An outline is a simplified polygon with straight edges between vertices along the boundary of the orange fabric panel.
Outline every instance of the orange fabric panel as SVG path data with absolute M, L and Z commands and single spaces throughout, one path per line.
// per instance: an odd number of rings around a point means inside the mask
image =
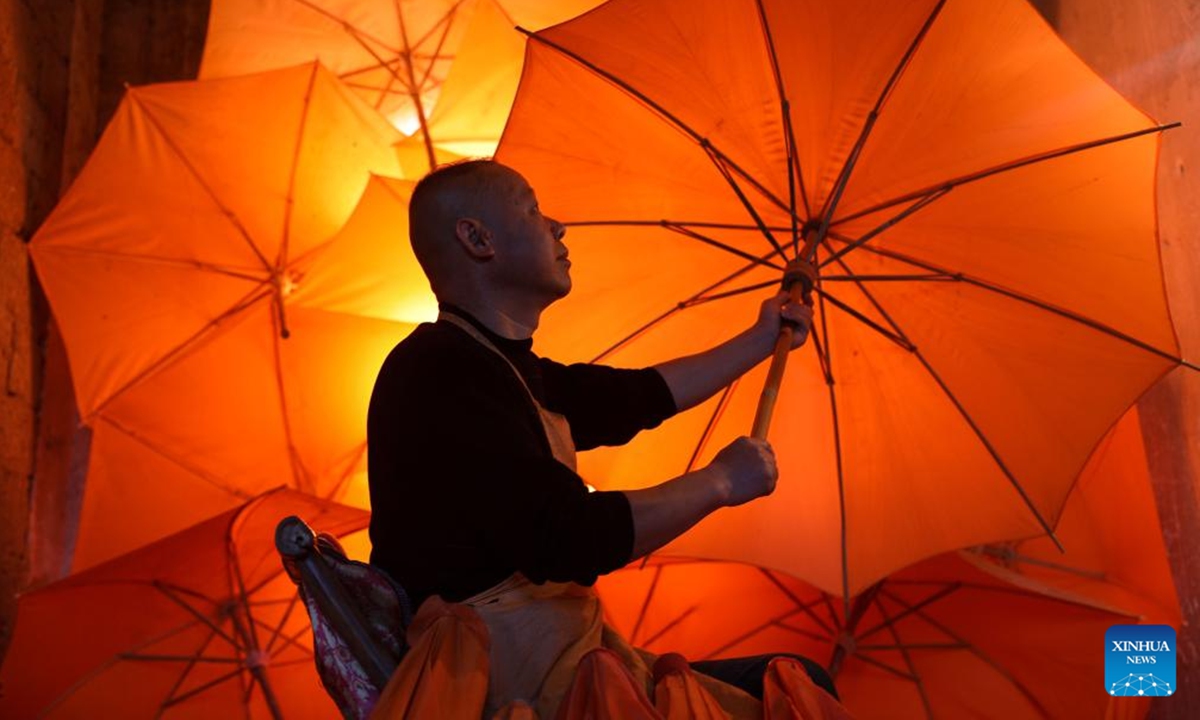
M 1153 185 L 1158 139 L 1151 135 L 1017 167 L 1040 154 L 1151 128 L 1153 122 L 1095 76 L 1024 1 L 1006 0 L 979 9 L 967 2 L 919 0 L 886 4 L 765 2 L 698 2 L 617 0 L 535 37 L 497 158 L 527 175 L 547 213 L 569 223 L 574 292 L 543 315 L 537 349 L 548 356 L 637 367 L 708 348 L 748 326 L 784 264 L 757 226 L 760 219 L 790 258 L 793 189 L 797 222 L 828 218 L 831 233 L 815 255 L 822 276 L 814 342 L 791 357 L 770 434 L 782 479 L 773 497 L 709 517 L 668 549 L 672 553 L 749 562 L 794 573 L 833 593 L 855 595 L 897 568 L 954 548 L 1039 535 L 1056 522 L 1072 484 L 1105 432 L 1145 389 L 1177 364 L 1178 347 L 1166 308 L 1155 228 Z M 580 466 L 589 483 L 604 489 L 648 486 L 710 460 L 717 449 L 749 430 L 766 369 L 757 368 L 724 400 L 714 399 L 624 447 L 589 453 Z M 867 123 L 873 123 L 837 207 L 823 208 Z M 790 188 L 781 86 L 788 99 L 800 179 Z M 778 53 L 775 77 L 763 21 Z M 910 45 L 916 50 L 884 94 Z M 830 355 L 828 383 L 816 344 Z M 943 183 L 972 179 L 941 196 Z
M 270 717 L 260 684 L 248 685 L 253 661 L 257 659 L 285 717 L 324 719 L 337 711 L 320 686 L 311 654 L 311 633 L 294 585 L 284 572 L 273 542 L 275 525 L 287 515 L 299 515 L 315 527 L 335 535 L 364 535 L 369 514 L 292 491 L 279 489 L 133 552 L 23 595 L 19 602 L 19 620 L 0 675 L 5 691 L 0 700 L 0 715 L 7 717 L 153 717 L 161 712 L 182 717 Z
M 668 653 L 659 657 L 655 664 L 655 683 L 654 703 L 656 708 L 665 720 L 728 720 L 730 716 L 703 686 L 698 682 L 684 657 L 676 653 Z
M 365 410 L 375 372 L 383 357 L 413 326 L 346 301 L 348 291 L 371 285 L 369 263 L 399 259 L 389 236 L 337 238 L 373 173 L 399 174 L 392 146 L 401 136 L 327 71 L 312 63 L 258 75 L 130 89 L 83 172 L 31 243 L 31 254 L 64 335 L 82 416 L 97 428 L 74 566 L 80 570 L 149 542 L 282 483 L 327 497 L 362 497 L 352 489 L 365 464 Z
M 764 678 L 764 720 L 852 720 L 853 716 L 829 694 L 814 684 L 802 665 L 790 657 L 771 660 Z
M 978 551 L 1003 566 L 1038 581 L 1140 616 L 1143 622 L 1180 627 L 1181 619 L 1179 602 L 1167 560 L 1158 513 L 1153 492 L 1137 407 L 1126 413 L 1097 448 L 1073 490 L 1055 532 L 1065 551 L 1060 551 L 1048 536 L 985 547 Z
M 440 717 L 449 720 L 477 720 L 482 712 L 487 696 L 490 640 L 484 622 L 473 609 L 466 605 L 446 603 L 435 595 L 423 602 L 407 632 L 410 648 L 384 689 L 371 717 L 375 719 Z
M 426 118 L 438 112 L 437 122 L 429 123 L 435 140 L 445 136 L 450 151 L 471 154 L 491 154 L 504 123 L 521 68 L 523 41 L 514 24 L 535 30 L 566 20 L 597 5 L 600 0 L 427 0 L 399 3 L 388 0 L 217 0 L 211 9 L 200 78 L 215 78 L 273 69 L 318 59 L 405 133 L 416 133 L 420 125 L 413 96 L 419 99 Z M 445 110 L 435 110 L 444 102 L 451 106 Z
M 616 653 L 605 648 L 598 648 L 587 653 L 580 662 L 573 681 L 555 716 L 557 720 L 654 720 L 660 716 Z
M 969 557 L 951 553 L 918 564 L 886 578 L 858 620 L 848 619 L 842 600 L 790 576 L 748 565 L 663 557 L 653 559 L 642 569 L 639 563 L 599 579 L 597 586 L 613 627 L 650 652 L 678 652 L 693 660 L 797 652 L 829 667 L 839 645 L 847 649 L 835 681 L 846 710 L 862 720 L 922 720 L 930 716 L 994 718 L 1035 717 L 1089 718 L 1102 716 L 1109 699 L 1102 689 L 1103 657 L 1097 650 L 1109 625 L 1136 622 L 1131 616 L 1090 604 L 1087 600 Z

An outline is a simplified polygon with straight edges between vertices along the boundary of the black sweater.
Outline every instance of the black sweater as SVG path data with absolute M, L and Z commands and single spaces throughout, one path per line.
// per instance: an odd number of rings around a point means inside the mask
M 421 325 L 390 352 L 377 377 L 368 412 L 368 459 L 371 505 L 372 563 L 389 572 L 410 594 L 416 606 L 433 593 L 453 602 L 467 598 L 519 571 L 535 582 L 571 581 L 587 585 L 630 560 L 633 542 L 632 514 L 623 492 L 588 492 L 579 476 L 553 458 L 534 405 L 506 363 L 456 326 L 443 322 Z M 513 363 L 541 405 L 568 418 L 577 449 L 624 444 L 641 430 L 654 427 L 677 411 L 670 391 L 659 372 L 580 364 L 567 366 L 533 355 L 530 340 L 515 341 L 498 336 L 461 311 L 454 311 L 473 323 Z

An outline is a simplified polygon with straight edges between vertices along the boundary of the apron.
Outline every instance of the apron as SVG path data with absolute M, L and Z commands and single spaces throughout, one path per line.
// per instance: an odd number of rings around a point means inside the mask
M 574 677 L 575 671 L 585 653 L 602 646 L 617 653 L 649 698 L 654 698 L 652 667 L 656 655 L 632 647 L 623 637 L 604 623 L 601 603 L 593 588 L 573 583 L 533 583 L 518 572 L 495 586 L 463 601 L 477 611 L 487 626 L 491 640 L 488 698 L 484 717 L 488 717 L 513 699 L 522 699 L 534 706 L 540 718 L 553 718 Z M 505 361 L 515 374 L 535 406 L 554 458 L 576 472 L 576 451 L 566 418 L 541 406 L 516 368 L 477 328 L 459 316 L 443 311 L 437 319 L 453 324 Z M 762 717 L 758 701 L 737 689 L 697 673 L 697 678 L 734 717 Z

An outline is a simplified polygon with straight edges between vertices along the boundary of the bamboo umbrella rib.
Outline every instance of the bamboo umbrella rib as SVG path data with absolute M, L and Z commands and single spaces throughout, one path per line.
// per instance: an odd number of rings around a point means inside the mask
M 675 224 L 667 220 L 663 220 L 660 224 L 664 228 L 683 236 L 724 251 L 756 264 L 783 272 L 784 268 L 775 263 L 770 262 L 769 258 L 777 254 L 782 254 L 782 249 L 775 243 L 775 251 L 765 256 L 756 256 L 752 253 L 746 252 L 702 234 L 687 227 Z
M 777 50 L 762 0 L 757 0 L 758 15 L 766 44 L 781 109 L 781 120 L 785 144 L 785 151 L 787 167 L 790 213 L 792 222 L 791 233 L 794 255 L 799 255 L 799 228 L 800 222 L 797 216 L 796 187 L 798 181 L 806 219 L 812 215 L 796 151 L 794 132 L 791 120 L 791 108 L 779 64 Z
M 237 669 L 233 670 L 192 689 L 185 693 L 171 698 L 163 703 L 161 710 L 165 710 L 181 703 L 204 692 L 239 676 L 243 673 L 243 667 L 239 665 Z
M 291 229 L 295 204 L 296 181 L 310 113 L 318 66 L 314 64 L 303 97 L 299 125 L 297 129 L 292 156 L 285 199 L 285 209 L 278 254 L 273 265 L 273 272 L 278 273 L 287 268 Z M 280 302 L 281 321 L 282 319 L 282 302 Z M 286 332 L 286 323 L 283 324 Z
M 222 629 L 208 617 L 181 598 L 177 593 L 175 587 L 155 580 L 151 585 L 170 600 L 182 608 L 234 647 L 239 647 L 238 641 Z M 209 598 L 204 598 L 216 606 L 218 602 Z
M 774 572 L 764 568 L 759 568 L 760 572 L 786 597 L 796 606 L 795 611 L 801 612 L 807 616 L 811 621 L 815 623 L 831 637 L 835 634 L 836 630 L 827 623 L 812 609 L 816 604 L 821 603 L 823 598 L 819 598 L 808 604 L 799 598 L 781 582 Z
M 938 602 L 945 598 L 958 592 L 963 588 L 963 584 L 952 582 L 948 583 L 936 583 L 942 587 L 913 605 L 905 604 L 905 610 L 895 617 L 890 617 L 884 612 L 885 620 L 859 633 L 858 637 L 865 638 L 882 631 L 911 615 L 919 615 L 922 609 Z M 877 598 L 874 603 L 879 606 Z M 884 591 L 881 586 L 880 592 Z M 881 613 L 884 608 L 880 607 Z
M 292 0 L 295 2 L 323 16 L 335 24 L 341 26 L 345 31 L 353 36 L 360 42 L 359 36 L 387 49 L 395 54 L 399 54 L 400 49 L 388 45 L 385 41 L 350 23 L 318 5 L 310 0 Z
M 951 189 L 972 183 L 993 176 L 1031 165 L 1151 134 L 1161 133 L 1181 126 L 1180 122 L 1170 123 L 1063 147 L 1014 160 L 1009 161 L 943 181 L 905 194 L 838 218 L 832 222 L 833 227 L 885 209 L 930 195 L 937 192 Z
M 84 418 L 84 422 L 91 422 L 115 400 L 143 380 L 169 364 L 206 338 L 209 333 L 216 331 L 221 323 L 243 311 L 262 299 L 270 297 L 271 292 L 268 281 L 264 281 L 232 306 L 211 320 L 177 346 L 143 369 L 103 400 Z
M 780 256 L 787 257 L 784 249 L 776 239 L 756 209 L 738 183 L 723 160 L 721 156 L 717 155 L 708 139 L 706 138 L 701 141 L 701 147 L 733 191 L 764 237 Z M 788 212 L 795 222 L 794 208 L 789 208 Z
M 225 484 L 222 480 L 203 469 L 190 463 L 186 460 L 166 452 L 158 445 L 151 442 L 138 433 L 108 416 L 101 416 L 97 422 L 103 422 L 133 440 L 146 449 L 182 468 L 199 479 L 236 498 L 244 500 L 251 498 L 251 494 L 240 488 Z
M 669 225 L 690 228 L 717 229 L 759 232 L 759 227 L 752 225 L 722 222 L 670 220 L 629 220 L 607 219 L 585 220 L 570 221 L 562 223 L 567 227 L 601 227 L 612 226 L 623 227 L 627 226 L 634 227 L 664 226 Z M 768 228 L 773 231 L 785 232 L 789 231 L 787 227 L 768 224 Z
M 116 250 L 88 248 L 76 246 L 53 246 L 46 248 L 42 248 L 40 252 L 65 253 L 94 257 L 107 258 L 149 265 L 160 265 L 202 271 L 257 283 L 269 283 L 269 275 L 259 274 L 195 260 L 124 252 Z
M 1106 573 L 1098 571 L 1094 571 L 1049 561 L 1035 557 L 1026 555 L 1013 551 L 1008 551 L 1001 549 L 997 549 L 995 545 L 982 545 L 975 551 L 1006 562 L 1013 561 L 1045 568 L 1093 580 L 1107 581 L 1108 577 Z
M 700 456 L 711 439 L 715 428 L 727 407 L 730 400 L 738 385 L 739 380 L 735 379 L 729 385 L 724 388 L 718 401 L 684 470 L 685 474 L 693 471 L 697 465 Z
M 859 237 L 845 247 L 836 252 L 831 251 L 831 255 L 820 263 L 819 267 L 823 267 L 865 244 L 887 230 L 949 193 L 952 188 L 946 187 L 937 190 L 927 195 L 921 196 L 918 200 L 884 222 Z
M 783 615 L 766 620 L 708 652 L 706 658 L 716 657 L 728 650 L 770 628 L 777 627 L 808 636 L 809 634 L 783 624 L 783 620 L 799 612 L 798 610 L 791 610 Z M 818 638 L 820 640 L 829 640 L 829 638 Z
M 947 627 L 918 609 L 916 614 L 924 621 L 954 640 L 965 645 L 967 651 L 984 662 L 1013 685 L 1028 701 L 1042 713 L 1043 717 L 1050 717 L 1050 715 L 1038 700 L 1036 695 L 1009 673 L 1006 669 L 976 646 Z M 885 589 L 880 593 L 903 607 L 908 607 L 907 603 Z
M 120 653 L 116 653 L 104 662 L 98 665 L 80 678 L 55 699 L 41 712 L 40 716 L 45 717 L 77 691 L 101 674 L 123 660 Z M 172 629 L 162 634 L 149 639 L 137 647 L 142 649 L 195 627 L 199 623 L 192 621 Z
M 918 678 L 911 675 L 890 665 L 869 656 L 863 655 L 854 656 L 859 660 L 910 682 L 917 682 Z
M 308 471 L 305 467 L 299 453 L 294 436 L 287 397 L 287 393 L 282 358 L 281 337 L 279 333 L 274 333 L 272 340 L 274 375 L 279 402 L 280 416 L 290 464 L 292 471 L 294 486 L 298 489 L 311 493 L 315 490 Z
M 939 0 L 914 38 L 886 83 L 868 116 L 852 149 L 836 180 L 833 190 L 827 197 L 819 215 L 821 224 L 817 239 L 823 238 L 828 231 L 831 221 L 858 160 L 887 99 L 907 67 L 943 8 L 946 0 Z
M 164 662 L 203 663 L 222 664 L 240 664 L 242 659 L 234 657 L 222 657 L 191 655 L 153 654 L 123 653 L 119 656 L 123 660 L 133 661 Z
M 155 129 L 166 144 L 229 222 L 257 257 L 264 269 L 270 271 L 271 265 L 236 214 L 225 205 L 212 187 L 199 172 L 148 107 L 142 104 L 139 98 L 139 92 L 135 89 L 130 89 L 126 95 L 130 102 L 138 105 L 143 115 Z
M 827 294 L 823 290 L 823 285 L 819 277 L 814 288 L 818 293 L 817 301 L 820 307 L 820 329 L 813 327 L 810 331 L 814 346 L 822 357 L 830 406 L 833 446 L 837 480 L 840 535 L 841 572 L 843 607 L 846 616 L 849 617 L 849 563 L 847 543 L 847 521 L 845 476 L 842 449 L 841 426 L 838 410 L 836 384 L 832 364 L 832 351 L 828 326 Z
M 417 85 L 415 70 L 413 66 L 412 49 L 409 40 L 404 15 L 397 0 L 395 5 L 400 33 L 404 47 L 403 57 L 405 69 L 409 82 L 410 97 L 415 108 L 426 152 L 430 172 L 436 167 L 436 157 L 425 111 L 421 97 L 421 87 Z
M 673 114 L 628 83 L 573 52 L 539 35 L 518 26 L 517 30 L 526 35 L 530 41 L 535 41 L 553 49 L 606 80 L 632 97 L 651 110 L 652 114 L 704 147 L 708 151 L 720 158 L 727 168 L 738 175 L 771 203 L 784 212 L 790 212 L 791 208 L 718 148 Z
M 698 606 L 693 605 L 672 620 L 659 630 L 649 637 L 639 642 L 640 646 L 649 646 L 653 644 L 660 638 L 677 626 L 698 610 Z
M 269 652 L 274 648 L 275 644 L 283 634 L 283 630 L 284 626 L 290 618 L 300 599 L 299 589 L 298 586 L 296 592 L 292 595 L 284 612 L 279 621 L 271 631 L 264 651 Z M 256 603 L 251 603 L 252 607 Z
M 865 315 L 826 291 L 817 289 L 817 293 L 835 307 L 872 329 L 898 346 L 911 352 L 916 348 L 904 337 L 885 328 Z
M 920 698 L 927 715 L 931 720 L 934 716 L 931 704 L 926 689 L 924 681 L 917 669 L 908 649 L 900 638 L 899 629 L 891 619 L 885 606 L 876 598 L 874 603 L 887 622 L 887 628 L 895 643 L 906 666 Z M 860 651 L 863 646 L 859 646 Z
M 169 690 L 166 697 L 160 704 L 158 710 L 154 716 L 160 719 L 174 697 L 176 692 L 180 689 L 192 671 L 195 666 L 195 657 L 192 661 L 184 667 L 175 682 Z M 210 631 L 196 653 L 197 657 L 206 650 L 217 634 Z
M 837 613 L 833 603 L 832 598 L 828 593 L 820 593 L 820 601 L 825 607 L 838 634 L 844 630 L 844 624 L 841 618 Z
M 367 450 L 366 442 L 364 440 L 352 453 L 353 457 L 332 485 L 330 491 L 322 498 L 329 500 L 336 500 L 341 494 L 354 475 L 356 467 L 358 467 Z
M 819 337 L 816 332 L 810 331 L 810 339 L 817 357 L 820 370 L 823 378 L 827 384 L 833 382 L 831 365 Z
M 912 351 L 915 347 L 911 340 L 903 331 L 898 324 L 863 283 L 845 260 L 840 257 L 836 259 L 838 265 L 847 275 L 851 280 L 855 281 L 856 286 L 864 295 L 875 309 L 891 327 L 893 332 L 900 340 L 900 344 L 904 349 Z M 829 249 L 829 243 L 825 239 L 824 244 Z
M 593 358 L 590 362 L 595 363 L 601 362 L 608 356 L 642 336 L 656 325 L 688 307 L 688 302 L 752 270 L 758 263 L 757 258 L 756 261 L 745 266 L 701 290 L 690 298 L 680 302 L 671 308 L 632 332 L 603 351 Z
M 699 297 L 685 303 L 689 307 L 703 304 L 740 295 L 759 290 L 779 285 L 779 280 L 772 280 L 741 287 L 731 290 Z
M 630 639 L 635 642 L 639 633 L 654 596 L 663 571 L 662 566 L 657 566 L 654 570 L 650 586 L 641 606 L 636 620 L 630 634 Z
M 991 443 L 963 404 L 918 348 L 915 347 L 910 351 L 954 406 L 1014 489 L 1015 489 L 1026 506 L 1035 517 L 1044 532 L 1060 550 L 1066 552 L 1051 526 L 1042 515 L 1024 488 L 1004 461 L 999 452 Z
M 987 291 L 1002 295 L 1080 324 L 1164 359 L 1193 370 L 1200 370 L 1200 366 L 1130 336 L 1101 323 L 1060 307 L 966 274 L 951 271 L 934 264 L 896 251 L 875 246 L 861 246 L 865 251 L 905 263 L 929 272 L 950 275 L 960 281 Z M 852 240 L 836 233 L 831 233 L 830 238 L 839 242 L 852 242 Z

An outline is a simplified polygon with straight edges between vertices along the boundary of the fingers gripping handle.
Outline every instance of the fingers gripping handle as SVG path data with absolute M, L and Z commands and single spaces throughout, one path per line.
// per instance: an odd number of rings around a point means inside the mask
M 751 434 L 753 438 L 766 439 L 774 408 L 792 344 L 796 324 L 784 318 L 776 343 L 766 382 L 760 398 Z M 816 272 L 811 264 L 801 259 L 797 259 L 790 262 L 785 270 L 782 288 L 789 293 L 791 302 L 812 305 L 811 293 L 815 284 Z

